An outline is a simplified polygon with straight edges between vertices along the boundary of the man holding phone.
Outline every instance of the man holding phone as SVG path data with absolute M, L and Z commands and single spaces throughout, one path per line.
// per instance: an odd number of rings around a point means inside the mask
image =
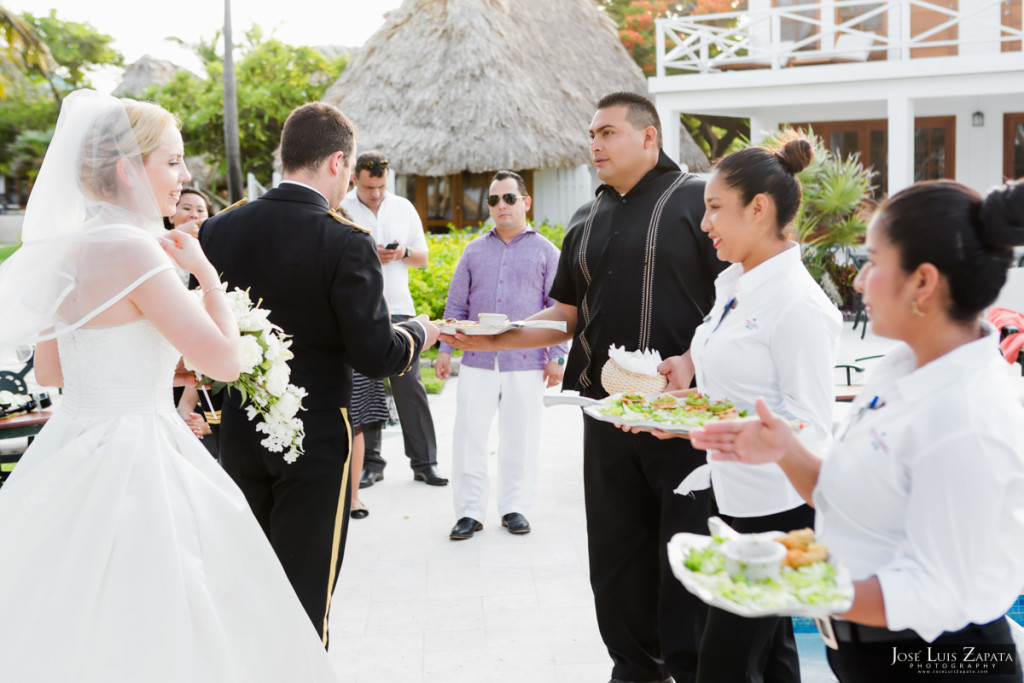
M 416 314 L 408 283 L 409 267 L 423 268 L 427 266 L 429 254 L 421 220 L 414 206 L 406 199 L 387 191 L 389 163 L 385 155 L 378 151 L 367 151 L 358 156 L 355 168 L 355 188 L 348 193 L 342 203 L 356 224 L 370 231 L 375 241 L 384 276 L 384 292 L 393 323 L 406 321 Z M 436 436 L 425 388 L 421 380 L 418 356 L 412 367 L 401 376 L 390 378 L 392 392 L 402 426 L 405 450 L 416 480 L 434 486 L 448 485 L 448 480 L 439 475 L 436 468 Z M 381 431 L 377 428 L 364 430 L 366 451 L 360 489 L 382 480 L 386 462 L 380 455 Z

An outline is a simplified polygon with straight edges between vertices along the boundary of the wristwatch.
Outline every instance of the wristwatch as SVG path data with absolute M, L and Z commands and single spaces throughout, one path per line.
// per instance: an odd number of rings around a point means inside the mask
M 565 364 L 565 359 L 564 357 L 560 357 L 554 360 L 557 364 L 561 366 Z
M 404 259 L 408 259 L 410 256 L 410 250 L 408 246 L 406 246 L 405 252 L 403 258 Z

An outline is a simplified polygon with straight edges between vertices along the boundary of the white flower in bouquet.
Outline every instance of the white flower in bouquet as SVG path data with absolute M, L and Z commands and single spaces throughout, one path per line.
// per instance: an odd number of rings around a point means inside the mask
M 272 364 L 266 375 L 266 387 L 269 393 L 279 399 L 283 398 L 289 385 L 290 373 L 290 369 L 285 360 L 279 359 Z
M 270 410 L 271 416 L 278 420 L 289 420 L 295 417 L 301 405 L 301 398 L 295 391 L 286 391 L 279 399 Z
M 248 292 L 236 288 L 227 295 L 229 306 L 241 332 L 241 373 L 238 379 L 223 385 L 229 390 L 240 391 L 248 420 L 263 419 L 256 426 L 257 431 L 267 435 L 260 443 L 271 452 L 285 452 L 285 462 L 292 463 L 303 453 L 304 425 L 297 415 L 302 408 L 302 400 L 308 392 L 289 383 L 290 369 L 286 362 L 295 356 L 289 349 L 291 342 L 283 331 L 269 321 L 269 311 L 258 307 L 260 302 L 254 305 Z M 212 380 L 199 376 L 200 384 L 210 384 Z M 194 367 L 185 359 L 185 367 L 195 372 Z
M 241 369 L 241 374 L 250 374 L 264 361 L 264 350 L 257 337 L 247 334 L 242 334 L 240 351 Z
M 243 332 L 261 332 L 265 330 L 270 329 L 272 325 L 267 318 L 270 312 L 263 309 L 254 309 L 238 320 L 239 329 Z

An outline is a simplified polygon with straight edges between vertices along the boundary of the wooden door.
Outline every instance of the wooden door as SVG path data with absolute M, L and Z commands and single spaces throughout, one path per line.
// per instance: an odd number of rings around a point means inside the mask
M 782 18 L 780 24 L 780 40 L 798 42 L 808 38 L 815 34 L 820 32 L 820 25 L 789 18 Z M 820 0 L 772 0 L 772 7 L 793 10 L 797 16 L 804 17 L 815 20 L 820 20 L 820 13 L 818 9 L 811 9 L 799 11 L 795 11 L 801 5 L 817 5 Z M 817 40 L 802 46 L 796 51 L 817 51 L 822 49 L 821 41 Z
M 1024 112 L 1008 113 L 1004 115 L 1003 158 L 1003 177 L 1004 181 L 1024 178 Z
M 866 33 L 874 33 L 884 38 L 888 36 L 888 12 L 883 12 L 867 19 L 859 21 L 849 26 L 849 30 Z M 868 12 L 878 6 L 871 4 L 857 4 L 835 8 L 835 22 L 837 26 L 851 20 L 855 20 L 859 16 Z M 869 52 L 868 61 L 887 60 L 887 50 L 880 49 Z
M 944 178 L 953 179 L 955 175 L 955 116 L 942 116 L 938 117 L 915 117 L 914 166 L 914 181 L 933 180 Z
M 493 172 L 477 173 L 464 172 L 445 176 L 404 176 L 403 189 L 406 197 L 412 200 L 418 211 L 426 232 L 431 233 L 448 233 L 452 228 L 459 230 L 478 227 L 490 219 L 490 215 L 486 200 Z M 528 194 L 533 195 L 533 170 L 518 171 L 526 183 Z M 533 220 L 532 208 L 527 215 L 527 220 Z
M 1018 30 L 1022 29 L 1022 0 L 1002 0 L 1000 7 L 1001 25 Z M 1001 52 L 1022 51 L 1022 42 L 1019 40 L 1001 42 Z
M 914 38 L 953 19 L 949 15 L 917 4 L 911 6 L 911 37 Z M 953 44 L 930 47 L 915 48 L 911 49 L 911 59 L 931 57 L 958 55 L 958 46 Z M 943 30 L 929 36 L 925 42 L 942 41 L 956 41 L 958 37 L 958 26 L 955 24 Z M 958 0 L 928 0 L 931 4 L 952 10 L 958 10 Z

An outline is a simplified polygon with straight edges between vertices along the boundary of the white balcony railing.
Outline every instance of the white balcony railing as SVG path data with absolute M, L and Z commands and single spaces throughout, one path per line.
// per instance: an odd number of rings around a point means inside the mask
M 656 25 L 657 76 L 758 68 L 779 69 L 802 65 L 879 60 L 901 60 L 945 54 L 998 54 L 1005 50 L 1020 52 L 1024 30 L 1003 24 L 1004 0 L 960 0 L 958 9 L 951 9 L 951 3 L 938 0 L 826 0 L 772 8 L 770 0 L 749 0 L 747 11 L 657 20 Z

